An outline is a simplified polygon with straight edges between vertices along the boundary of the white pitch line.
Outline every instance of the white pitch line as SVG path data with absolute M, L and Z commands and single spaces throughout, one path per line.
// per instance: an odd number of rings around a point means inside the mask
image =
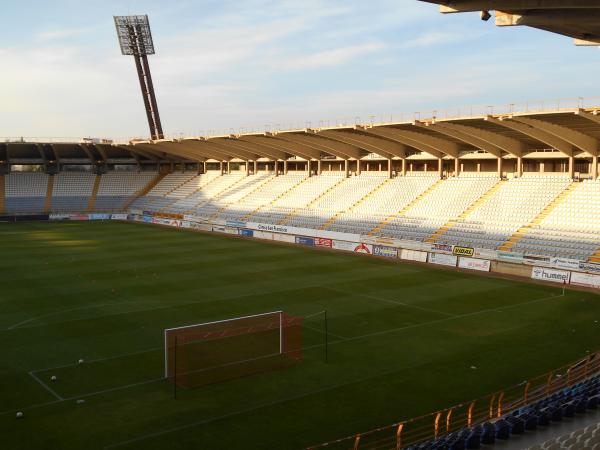
M 52 389 L 47 385 L 32 372 L 28 372 L 28 374 L 38 382 L 41 386 L 55 397 L 60 401 L 66 400 L 64 398 L 59 395 Z
M 506 306 L 501 308 L 494 308 L 477 311 L 470 313 L 435 320 L 402 327 L 393 328 L 357 336 L 346 338 L 342 340 L 330 342 L 330 346 L 334 345 L 391 333 L 447 322 L 458 319 L 494 312 L 501 312 L 504 310 L 511 309 L 544 301 L 556 298 L 562 298 L 562 293 L 557 295 L 549 296 L 529 301 Z M 54 401 L 31 405 L 20 409 L 31 409 L 39 407 L 47 406 L 65 401 L 88 397 L 103 393 L 115 391 L 159 381 L 164 379 L 164 377 L 116 387 L 77 396 Z M 317 344 L 303 348 L 303 350 L 307 350 L 324 346 L 324 344 Z M 18 411 L 15 409 L 0 411 L 0 416 L 8 413 Z M 38 369 L 36 372 L 43 371 L 47 369 Z
M 398 301 L 375 296 L 366 294 L 347 291 L 341 289 L 335 288 L 327 287 L 327 289 L 350 295 L 358 296 L 375 300 L 382 302 L 394 304 L 424 311 L 438 314 L 443 315 L 450 317 L 458 317 L 458 315 L 453 314 L 444 312 L 437 310 L 426 308 L 410 304 Z

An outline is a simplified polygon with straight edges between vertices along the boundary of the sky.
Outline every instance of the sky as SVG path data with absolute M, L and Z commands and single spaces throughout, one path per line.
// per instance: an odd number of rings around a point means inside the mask
M 123 139 L 148 136 L 149 132 L 133 58 L 120 54 L 112 15 L 149 14 L 156 52 L 149 60 L 165 135 L 174 137 L 364 122 L 400 118 L 402 113 L 424 112 L 473 105 L 497 105 L 538 100 L 600 96 L 597 75 L 600 64 L 598 48 L 574 46 L 570 38 L 523 27 L 500 28 L 480 20 L 478 14 L 441 15 L 435 5 L 412 0 L 88 0 L 3 0 L 0 28 L 0 137 L 72 138 L 89 137 Z

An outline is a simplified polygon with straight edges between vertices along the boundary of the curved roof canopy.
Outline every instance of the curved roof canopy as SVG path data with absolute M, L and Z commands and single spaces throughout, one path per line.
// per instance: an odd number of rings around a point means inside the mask
M 488 12 L 493 10 L 496 14 L 495 20 L 496 26 L 518 26 L 523 25 L 575 38 L 575 45 L 600 45 L 600 3 L 596 0 L 419 0 L 425 2 L 439 4 L 441 13 L 452 13 L 482 11 L 481 20 L 488 20 L 491 16 Z

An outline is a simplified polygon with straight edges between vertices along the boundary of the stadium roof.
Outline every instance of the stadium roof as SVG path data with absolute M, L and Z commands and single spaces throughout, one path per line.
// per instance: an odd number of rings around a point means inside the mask
M 564 158 L 571 156 L 580 158 L 598 156 L 600 149 L 600 107 L 563 106 L 545 103 L 533 107 L 525 105 L 520 111 L 512 104 L 501 109 L 486 107 L 479 111 L 432 112 L 427 118 L 418 113 L 409 119 L 379 123 L 356 124 L 278 131 L 191 137 L 153 141 L 133 141 L 121 144 L 82 141 L 74 143 L 28 142 L 11 142 L 0 144 L 0 160 L 13 164 L 57 162 L 65 164 L 134 163 L 174 162 L 295 160 L 399 158 L 422 160 L 444 158 L 509 158 L 522 156 L 528 158 Z
M 495 11 L 496 15 L 495 21 L 497 26 L 516 26 L 523 25 L 575 38 L 575 45 L 600 45 L 600 3 L 596 0 L 419 0 L 440 5 L 440 13 L 452 13 L 481 11 L 483 20 L 490 19 L 489 11 Z

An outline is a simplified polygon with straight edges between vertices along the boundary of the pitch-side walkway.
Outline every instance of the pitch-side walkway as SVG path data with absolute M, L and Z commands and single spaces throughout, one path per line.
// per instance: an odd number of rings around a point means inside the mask
M 556 423 L 549 427 L 540 428 L 534 432 L 528 432 L 520 436 L 512 436 L 510 440 L 506 441 L 497 441 L 494 446 L 487 446 L 485 448 L 507 450 L 524 450 L 536 444 L 540 444 L 556 437 L 564 435 L 592 424 L 600 422 L 600 410 L 589 412 L 584 415 L 578 415 L 574 418 L 564 418 L 560 423 Z

